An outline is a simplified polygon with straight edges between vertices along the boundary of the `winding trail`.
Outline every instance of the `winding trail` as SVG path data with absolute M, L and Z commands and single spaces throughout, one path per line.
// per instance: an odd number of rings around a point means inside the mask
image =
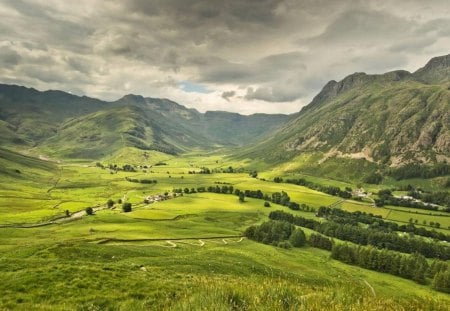
M 363 281 L 369 288 L 370 289 L 373 296 L 376 297 L 376 293 L 374 289 L 370 283 L 364 279 L 363 280 Z
M 190 237 L 168 238 L 149 238 L 131 239 L 109 238 L 102 238 L 96 239 L 89 241 L 98 244 L 107 244 L 113 242 L 144 242 L 167 241 L 174 241 L 193 240 L 197 240 L 202 242 L 194 245 L 202 246 L 206 244 L 203 240 L 218 240 L 228 238 L 226 239 L 233 238 L 240 238 L 236 243 L 243 242 L 241 241 L 245 238 L 240 235 L 232 235 L 228 236 L 223 236 L 201 237 Z
M 47 190 L 47 193 L 49 193 L 55 188 L 56 188 L 61 179 L 62 175 L 63 168 L 61 167 L 59 171 L 59 175 L 57 179 L 53 185 L 52 187 Z
M 73 213 L 68 217 L 64 216 L 58 216 L 48 221 L 32 223 L 16 223 L 4 224 L 0 224 L 0 228 L 24 228 L 22 229 L 41 227 L 45 226 L 61 224 L 66 223 L 72 221 L 79 220 L 86 216 L 86 212 L 84 208 L 83 210 L 80 210 Z M 93 210 L 95 212 L 107 209 L 107 207 L 94 207 Z
M 169 240 L 165 242 L 171 246 L 167 246 L 171 248 L 176 248 L 177 246 L 178 245 L 173 242 Z

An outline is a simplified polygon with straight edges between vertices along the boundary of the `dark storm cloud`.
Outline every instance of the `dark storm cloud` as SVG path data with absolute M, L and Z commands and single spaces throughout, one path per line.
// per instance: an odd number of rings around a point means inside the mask
M 236 95 L 236 92 L 234 91 L 226 91 L 222 93 L 221 97 L 226 100 L 229 101 L 230 99 L 231 98 Z
M 356 71 L 379 73 L 395 69 L 414 70 L 421 66 L 431 57 L 449 53 L 450 39 L 450 9 L 446 0 L 420 1 L 347 0 L 343 1 L 325 0 L 124 0 L 82 0 L 74 2 L 54 0 L 4 0 L 0 5 L 0 75 L 2 82 L 17 82 L 44 89 L 58 88 L 114 100 L 125 93 L 139 93 L 147 96 L 171 98 L 201 110 L 226 109 L 245 112 L 294 112 L 309 101 L 329 79 L 338 80 Z M 212 90 L 208 93 L 189 92 L 179 87 L 182 81 Z
M 0 49 L 0 67 L 11 68 L 16 66 L 19 62 L 21 58 L 19 54 L 15 51 L 7 47 L 3 47 L 5 48 Z

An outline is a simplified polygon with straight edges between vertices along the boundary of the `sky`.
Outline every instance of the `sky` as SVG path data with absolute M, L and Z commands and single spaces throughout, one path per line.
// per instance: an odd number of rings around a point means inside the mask
M 450 5 L 448 0 L 375 0 L 369 1 L 347 0 L 84 0 L 71 1 L 50 0 L 0 0 L 0 83 L 23 85 L 41 90 L 56 89 L 111 101 L 131 93 L 148 97 L 167 98 L 200 111 L 221 110 L 248 114 L 260 112 L 267 113 L 293 113 L 306 106 L 329 80 L 338 81 L 355 72 L 380 73 L 398 69 L 414 71 L 423 66 L 431 57 L 450 54 Z

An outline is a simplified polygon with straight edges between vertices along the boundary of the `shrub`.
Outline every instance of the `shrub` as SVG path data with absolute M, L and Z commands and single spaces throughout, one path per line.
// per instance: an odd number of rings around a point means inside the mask
M 264 202 L 264 207 L 271 207 L 270 203 L 267 201 Z
M 306 238 L 304 233 L 300 228 L 299 230 L 298 228 L 294 230 L 289 239 L 289 242 L 295 247 L 300 247 L 304 246 L 306 242 Z
M 110 208 L 116 203 L 111 199 L 110 198 L 107 202 L 107 207 Z
M 85 210 L 86 214 L 89 215 L 93 215 L 94 213 L 94 211 L 92 207 L 87 207 Z
M 132 210 L 132 204 L 128 202 L 122 204 L 122 208 L 123 212 L 131 212 Z

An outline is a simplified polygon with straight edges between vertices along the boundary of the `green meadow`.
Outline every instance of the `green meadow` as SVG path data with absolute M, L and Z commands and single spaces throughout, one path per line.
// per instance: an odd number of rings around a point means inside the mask
M 346 200 L 300 186 L 272 182 L 275 172 L 245 160 L 234 160 L 219 154 L 190 153 L 182 156 L 173 156 L 153 151 L 144 152 L 128 147 L 98 163 L 89 161 L 48 161 L 0 150 L 0 281 L 0 310 L 337 310 L 448 310 L 450 299 L 448 295 L 405 279 L 352 266 L 330 259 L 330 252 L 309 247 L 285 249 L 257 243 L 241 237 L 246 227 L 267 221 L 270 211 L 281 210 L 306 218 L 317 219 L 312 211 L 294 211 L 276 204 L 264 208 L 264 200 L 247 198 L 241 203 L 234 194 L 192 193 L 145 205 L 144 198 L 178 189 L 230 185 L 239 190 L 261 190 L 264 194 L 286 191 L 293 201 L 317 208 L 330 205 L 349 211 L 365 211 L 402 224 L 417 219 L 417 225 L 428 229 L 429 222 L 440 222 L 440 232 L 449 233 L 450 219 L 438 213 L 391 206 L 376 208 L 369 202 Z M 328 178 L 310 180 L 341 187 L 357 185 Z M 121 167 L 126 164 L 136 166 L 136 172 L 110 169 L 109 164 Z M 123 213 L 119 199 L 132 204 L 132 212 Z M 157 180 L 150 184 L 131 182 L 126 178 Z M 213 170 L 212 174 L 196 174 L 203 166 Z M 249 177 L 248 167 L 258 170 L 258 178 Z M 94 215 L 85 215 L 83 211 L 87 206 L 95 209 Z M 105 208 L 109 198 L 116 202 L 113 208 Z M 81 217 L 65 217 L 67 212 Z M 305 228 L 307 236 L 312 231 Z M 231 168 L 234 173 L 224 172 Z

